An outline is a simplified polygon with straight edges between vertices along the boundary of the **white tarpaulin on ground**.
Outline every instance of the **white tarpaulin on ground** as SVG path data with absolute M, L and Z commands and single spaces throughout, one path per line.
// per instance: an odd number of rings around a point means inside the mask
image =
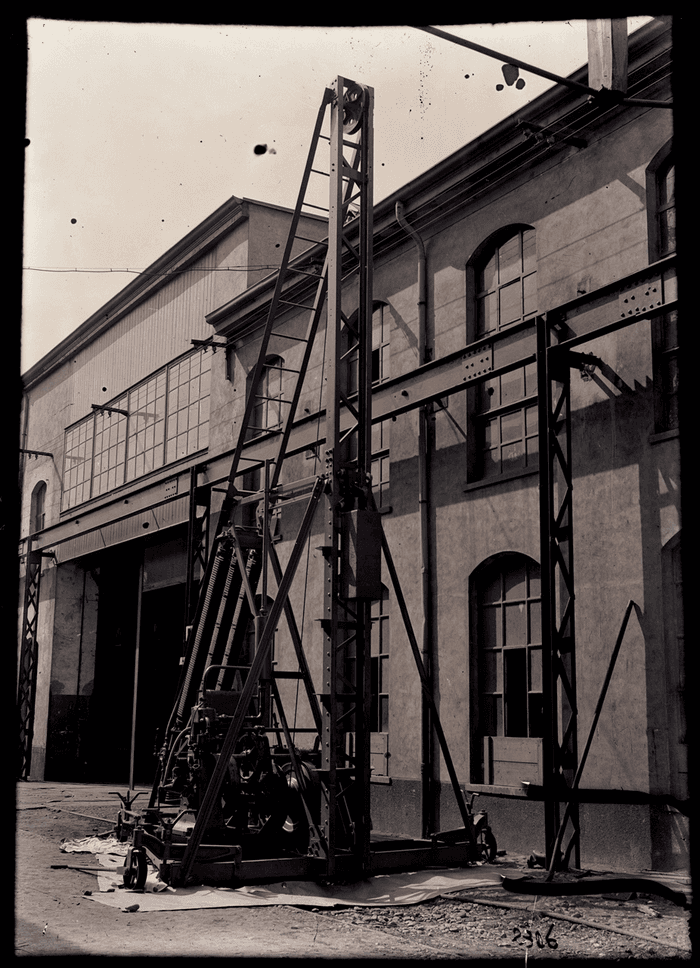
M 469 889 L 500 886 L 502 876 L 496 868 L 484 866 L 462 869 L 436 870 L 374 876 L 354 884 L 325 887 L 312 882 L 292 881 L 236 888 L 197 886 L 177 889 L 164 885 L 150 868 L 144 892 L 124 888 L 121 875 L 116 873 L 116 868 L 123 863 L 123 858 L 100 854 L 100 862 L 113 870 L 98 874 L 99 891 L 91 895 L 93 900 L 121 909 L 138 905 L 138 911 L 145 912 L 208 908 L 242 907 L 284 905 L 316 907 L 361 906 L 369 907 L 411 905 L 442 895 Z

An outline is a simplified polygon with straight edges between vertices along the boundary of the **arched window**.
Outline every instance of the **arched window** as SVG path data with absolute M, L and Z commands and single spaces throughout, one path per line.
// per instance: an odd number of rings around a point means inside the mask
M 543 734 L 542 659 L 540 568 L 534 560 L 521 554 L 509 553 L 497 557 L 481 566 L 473 575 L 471 590 L 471 663 L 472 677 L 471 700 L 476 720 L 473 724 L 473 779 L 488 783 L 509 783 L 532 778 L 541 753 L 539 739 Z M 509 775 L 514 762 L 517 776 Z
M 468 455 L 468 481 L 477 481 L 511 472 L 517 473 L 538 467 L 538 447 L 536 365 L 533 363 L 479 384 L 469 390 L 470 425 Z M 468 339 L 472 341 L 534 316 L 537 311 L 536 261 L 536 233 L 533 227 L 519 225 L 503 229 L 481 246 L 467 267 L 468 293 Z
M 648 165 L 646 173 L 646 189 L 649 255 L 650 262 L 654 262 L 675 251 L 676 247 L 675 178 L 675 162 L 672 141 L 668 141 L 657 153 Z
M 659 258 L 676 251 L 676 223 L 675 200 L 675 166 L 672 156 L 658 171 L 656 177 L 656 217 L 657 225 Z
M 42 530 L 45 526 L 45 506 L 47 486 L 45 481 L 40 481 L 33 489 L 31 497 L 30 524 L 30 533 L 34 533 Z
M 536 241 L 534 228 L 527 226 L 520 226 L 499 232 L 478 256 L 473 265 L 475 308 L 475 338 L 497 331 L 535 314 L 537 309 L 536 264 Z
M 675 171 L 675 163 L 671 142 L 668 142 L 651 161 L 647 170 L 647 211 L 650 261 L 654 262 L 674 253 L 676 248 Z M 655 427 L 657 434 L 677 429 L 679 420 L 678 409 L 679 377 L 678 313 L 675 309 L 652 319 L 652 331 L 654 367 Z M 665 299 L 675 297 L 676 272 L 673 268 L 662 273 L 662 281 Z

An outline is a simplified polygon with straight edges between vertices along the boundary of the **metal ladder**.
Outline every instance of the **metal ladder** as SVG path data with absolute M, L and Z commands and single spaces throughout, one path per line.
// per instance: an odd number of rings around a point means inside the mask
M 366 857 L 369 843 L 369 803 L 358 823 L 357 806 L 350 794 L 358 766 L 347 766 L 348 758 L 340 742 L 342 721 L 355 712 L 362 727 L 361 688 L 353 688 L 346 698 L 336 698 L 340 662 L 336 644 L 339 626 L 345 626 L 344 643 L 358 638 L 357 654 L 369 655 L 369 602 L 364 621 L 348 620 L 348 607 L 337 587 L 341 537 L 337 508 L 348 489 L 348 466 L 341 459 L 340 412 L 344 407 L 353 418 L 344 438 L 359 429 L 357 471 L 350 474 L 351 486 L 365 507 L 368 492 L 371 440 L 371 127 L 372 91 L 339 77 L 333 88 L 326 89 L 316 120 L 300 188 L 263 332 L 242 420 L 237 428 L 237 441 L 190 634 L 181 685 L 161 755 L 161 767 L 196 698 L 205 668 L 220 659 L 224 665 L 236 656 L 233 646 L 254 617 L 256 633 L 254 658 L 189 839 L 179 873 L 180 883 L 185 883 L 220 796 L 227 765 L 240 734 L 259 679 L 266 672 L 273 633 L 284 611 L 299 664 L 299 678 L 303 681 L 323 752 L 322 771 L 328 780 L 321 825 L 311 824 L 315 852 L 327 859 L 329 876 L 333 874 L 337 843 Z M 269 526 L 289 439 L 327 298 L 326 354 L 326 473 L 315 479 L 289 561 L 283 570 L 270 537 Z M 332 656 L 319 705 L 289 598 L 290 588 L 322 494 L 328 494 L 328 530 L 324 556 L 333 594 L 322 623 Z M 293 377 L 290 397 L 274 399 L 285 409 L 276 434 L 276 457 L 263 463 L 244 455 L 251 436 L 271 432 L 253 422 L 259 403 L 268 399 L 260 391 L 272 337 L 303 344 L 301 362 L 294 368 L 279 368 Z M 321 275 L 309 270 L 302 256 L 291 257 L 298 241 L 320 244 L 301 235 L 299 225 L 307 208 L 321 208 L 307 201 L 313 174 L 329 180 L 329 232 Z M 234 521 L 236 509 L 245 497 L 262 503 L 262 536 L 246 549 L 241 529 Z M 351 402 L 341 386 L 341 329 L 348 329 L 349 352 L 358 353 L 359 400 Z M 360 306 L 356 328 L 341 309 L 342 272 L 357 268 L 360 274 Z M 309 314 L 304 338 L 290 334 L 278 325 L 290 307 Z M 293 767 L 297 771 L 294 748 L 273 676 L 270 683 Z M 348 242 L 345 229 L 351 204 L 359 202 L 359 248 Z M 255 494 L 246 493 L 237 484 L 241 475 L 264 470 L 264 486 Z M 369 779 L 369 753 L 360 742 L 354 758 Z M 268 565 L 278 588 L 273 604 L 268 608 L 266 591 Z M 322 140 L 330 146 L 328 170 L 318 167 L 317 153 Z M 360 656 L 358 676 L 367 678 L 368 672 Z M 322 126 L 330 113 L 330 135 L 322 134 Z M 314 277 L 313 296 L 308 296 L 308 277 Z M 159 780 L 157 776 L 150 799 L 153 806 Z M 264 592 L 255 597 L 260 581 Z

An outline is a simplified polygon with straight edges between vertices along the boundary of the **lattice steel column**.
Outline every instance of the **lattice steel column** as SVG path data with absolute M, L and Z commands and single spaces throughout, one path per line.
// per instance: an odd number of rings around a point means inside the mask
M 326 500 L 324 554 L 323 664 L 322 772 L 327 779 L 327 794 L 322 807 L 321 821 L 328 847 L 328 875 L 334 876 L 337 852 L 351 851 L 360 870 L 366 869 L 369 856 L 369 768 L 370 636 L 371 632 L 370 599 L 363 588 L 348 586 L 348 549 L 352 541 L 358 549 L 365 539 L 358 534 L 370 521 L 354 512 L 367 513 L 367 496 L 370 490 L 371 446 L 372 200 L 372 91 L 340 77 L 336 80 L 331 118 L 326 372 Z M 358 367 L 356 403 L 348 401 L 341 377 L 341 331 L 349 322 L 342 309 L 344 232 L 350 202 L 354 200 L 358 210 L 359 252 L 355 252 L 359 285 L 359 302 L 355 332 Z M 343 407 L 350 411 L 355 421 L 353 429 L 341 439 L 340 418 Z M 348 461 L 345 448 L 354 433 L 358 459 Z M 345 135 L 360 131 L 357 143 L 345 141 Z M 346 160 L 346 147 L 355 153 L 352 161 Z
M 575 656 L 575 609 L 573 531 L 573 486 L 571 452 L 570 366 L 566 353 L 557 353 L 557 345 L 551 346 L 551 327 L 546 315 L 538 318 L 538 404 L 540 459 L 540 510 L 543 643 L 543 694 L 545 730 L 543 756 L 545 799 L 545 835 L 548 866 L 553 870 L 558 861 L 552 854 L 561 819 L 560 804 L 568 800 L 577 767 L 577 718 Z M 574 830 L 563 856 L 567 865 L 573 850 L 575 867 L 579 865 L 579 813 L 577 804 L 573 804 L 569 818 Z
M 38 653 L 38 617 L 41 573 L 43 556 L 41 551 L 32 551 L 31 546 L 31 538 L 29 538 L 26 564 L 23 618 L 20 652 L 18 686 L 19 742 L 19 754 L 18 775 L 19 779 L 26 779 L 30 773 L 34 718 Z

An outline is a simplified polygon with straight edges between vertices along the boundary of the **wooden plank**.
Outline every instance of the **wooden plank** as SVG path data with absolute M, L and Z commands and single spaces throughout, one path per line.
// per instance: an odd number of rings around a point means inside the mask
M 588 62 L 588 86 L 598 90 L 611 90 L 627 94 L 628 51 L 627 18 L 605 18 L 587 20 Z

